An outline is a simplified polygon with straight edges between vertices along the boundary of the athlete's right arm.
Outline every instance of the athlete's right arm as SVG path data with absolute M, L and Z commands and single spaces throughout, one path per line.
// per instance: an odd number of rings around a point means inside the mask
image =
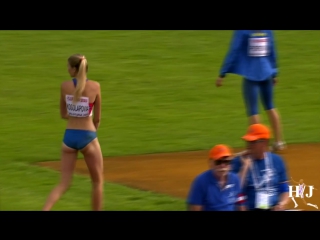
M 63 89 L 65 87 L 63 87 L 65 83 L 62 83 L 60 89 L 60 114 L 61 118 L 66 119 L 68 119 L 68 115 L 66 105 L 65 99 L 65 95 Z
M 243 30 L 235 30 L 230 44 L 229 50 L 221 67 L 220 72 L 219 78 L 221 78 L 221 79 L 225 77 L 227 73 L 229 73 L 232 66 L 233 66 L 234 62 L 235 61 L 239 51 L 242 46 L 243 41 L 244 37 L 244 33 Z
M 188 211 L 202 211 L 203 209 L 203 205 L 204 193 L 205 195 L 202 185 L 202 183 L 199 178 L 196 178 L 193 182 L 191 186 L 187 201 L 188 207 Z
M 100 124 L 101 116 L 101 88 L 99 83 L 97 83 L 98 85 L 98 93 L 97 93 L 94 105 L 94 111 L 93 122 L 96 129 L 97 130 Z

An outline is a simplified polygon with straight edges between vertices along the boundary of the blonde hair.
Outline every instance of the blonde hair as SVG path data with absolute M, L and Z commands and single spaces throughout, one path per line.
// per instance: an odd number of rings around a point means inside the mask
M 70 56 L 68 60 L 70 66 L 74 68 L 76 68 L 76 76 L 77 82 L 74 94 L 73 102 L 75 103 L 79 101 L 81 97 L 85 87 L 87 78 L 88 65 L 85 56 L 84 56 L 80 54 L 75 54 L 71 56 Z

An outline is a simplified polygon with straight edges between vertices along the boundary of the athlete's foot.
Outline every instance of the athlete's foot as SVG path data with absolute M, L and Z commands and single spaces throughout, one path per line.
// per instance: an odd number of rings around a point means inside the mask
M 294 208 L 297 208 L 298 206 L 299 205 L 295 205 Z

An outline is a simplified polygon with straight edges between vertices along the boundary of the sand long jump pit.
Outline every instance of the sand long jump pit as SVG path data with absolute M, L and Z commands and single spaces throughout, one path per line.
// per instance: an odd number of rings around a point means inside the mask
M 208 151 L 193 151 L 189 152 L 167 153 L 117 157 L 108 157 L 104 158 L 104 164 L 105 180 L 138 189 L 156 192 L 182 198 L 186 198 L 191 183 L 195 176 L 208 168 L 208 163 L 207 159 Z M 306 185 L 312 185 L 318 190 L 314 190 L 311 198 L 305 197 L 306 202 L 316 205 L 320 208 L 320 143 L 316 144 L 291 144 L 281 155 L 285 158 L 289 173 L 289 178 L 291 177 L 296 181 L 302 179 Z M 86 164 L 84 160 L 78 159 L 75 172 L 79 174 L 89 175 Z M 50 162 L 40 162 L 38 165 L 59 171 L 60 167 L 60 161 L 54 161 Z M 317 211 L 317 209 L 304 203 L 301 198 L 295 198 L 299 209 Z M 294 204 L 292 200 L 288 206 L 294 209 Z M 305 194 L 309 193 L 309 188 L 306 186 Z M 298 185 L 295 183 L 290 181 L 290 185 Z M 242 149 L 235 149 L 236 152 Z

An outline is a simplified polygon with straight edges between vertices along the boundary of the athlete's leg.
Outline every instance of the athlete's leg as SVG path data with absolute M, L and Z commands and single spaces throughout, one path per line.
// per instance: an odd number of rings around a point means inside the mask
M 308 204 L 304 198 L 302 196 L 301 198 L 305 205 L 309 205 Z
M 257 82 L 246 79 L 243 79 L 243 83 L 242 87 L 243 97 L 247 113 L 247 115 L 249 118 L 249 125 L 259 123 L 260 121 L 259 115 L 258 112 L 258 101 L 259 87 Z
M 261 82 L 260 86 L 261 100 L 265 110 L 266 110 L 271 126 L 273 130 L 275 140 L 275 144 L 276 150 L 281 150 L 284 146 L 284 142 L 283 142 L 281 125 L 280 121 L 280 117 L 278 113 L 278 112 L 274 106 L 274 99 L 273 101 L 274 95 L 274 88 L 272 79 L 271 78 L 269 79 Z
M 314 208 L 318 209 L 318 206 L 314 204 L 309 203 L 308 204 L 302 196 L 303 201 L 306 205 L 314 207 Z
M 62 145 L 61 162 L 61 178 L 60 182 L 51 192 L 43 208 L 43 210 L 47 211 L 51 209 L 55 203 L 59 200 L 63 193 L 65 193 L 71 184 L 73 172 L 76 164 L 77 156 L 77 150 L 68 147 L 64 144 Z
M 306 204 L 315 208 L 318 209 L 318 206 L 314 204 L 308 203 Z
M 92 182 L 92 209 L 95 211 L 101 211 L 103 207 L 103 187 L 104 183 L 103 174 L 103 158 L 99 142 L 97 138 L 96 138 L 91 142 L 82 150 L 81 151 L 84 156 L 85 161 L 89 170 Z

